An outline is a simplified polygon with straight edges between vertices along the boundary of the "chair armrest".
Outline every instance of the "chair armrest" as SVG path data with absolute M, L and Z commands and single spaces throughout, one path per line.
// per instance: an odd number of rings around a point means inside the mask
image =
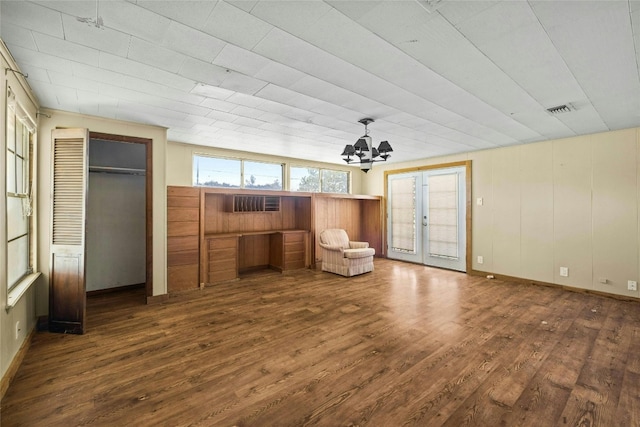
M 366 242 L 350 241 L 349 244 L 351 249 L 364 248 L 368 248 L 370 243 Z
M 320 246 L 324 249 L 332 251 L 343 252 L 344 250 L 344 248 L 340 246 L 336 245 L 330 245 L 319 242 Z

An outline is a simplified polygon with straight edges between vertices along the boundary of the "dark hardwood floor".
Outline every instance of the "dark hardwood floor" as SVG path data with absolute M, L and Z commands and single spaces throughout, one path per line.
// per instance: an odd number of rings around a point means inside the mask
M 640 426 L 640 307 L 639 303 L 539 286 L 504 282 L 376 258 L 374 272 L 349 279 L 312 270 L 257 275 L 176 297 L 161 305 L 143 306 L 144 290 L 94 296 L 88 299 L 88 323 L 85 336 L 38 333 L 2 403 L 1 426 L 299 426 L 310 425 L 333 426 L 464 426 Z

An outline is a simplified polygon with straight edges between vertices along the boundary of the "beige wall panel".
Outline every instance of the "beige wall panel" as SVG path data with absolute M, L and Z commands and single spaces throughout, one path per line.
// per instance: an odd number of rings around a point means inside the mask
M 553 141 L 554 204 L 554 283 L 588 289 L 592 288 L 592 242 L 591 181 L 592 170 L 591 166 L 592 154 L 590 138 L 582 137 Z M 560 266 L 569 268 L 569 277 L 563 277 L 559 275 Z
M 553 147 L 551 141 L 535 144 L 528 144 L 520 147 L 520 187 L 521 195 L 520 199 L 521 229 L 521 277 L 552 283 L 553 281 L 553 165 L 552 161 Z
M 492 156 L 495 150 L 489 150 L 473 153 L 471 157 L 472 181 L 472 269 L 482 271 L 493 271 L 492 243 L 493 197 L 492 174 Z M 478 255 L 483 257 L 483 264 L 478 264 L 477 259 Z M 482 198 L 482 204 L 480 207 L 477 203 L 477 198 Z
M 520 254 L 520 184 L 519 157 L 520 147 L 510 147 L 499 150 L 495 150 L 492 154 L 492 168 L 493 198 L 492 209 L 493 215 L 491 227 L 492 231 L 493 257 L 493 272 L 513 276 L 521 275 Z
M 637 175 L 636 131 L 632 129 L 592 136 L 593 164 L 593 286 L 596 290 L 623 295 L 636 295 L 638 292 L 628 292 L 627 287 L 627 280 L 637 280 L 638 262 L 638 244 Z M 608 283 L 604 284 L 599 281 L 606 278 Z

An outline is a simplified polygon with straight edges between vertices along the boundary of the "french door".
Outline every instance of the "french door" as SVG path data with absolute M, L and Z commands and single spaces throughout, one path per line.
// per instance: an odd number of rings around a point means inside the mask
M 460 271 L 466 272 L 466 168 L 463 166 L 388 175 L 388 256 L 392 258 Z

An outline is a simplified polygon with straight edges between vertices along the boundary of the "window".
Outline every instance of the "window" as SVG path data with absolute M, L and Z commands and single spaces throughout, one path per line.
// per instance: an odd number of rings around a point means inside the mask
M 195 186 L 202 186 L 232 188 L 241 188 L 267 190 L 282 190 L 282 183 L 283 169 L 282 164 L 234 159 L 220 158 L 201 155 L 194 155 L 193 172 L 193 182 Z
M 349 193 L 349 187 L 348 183 L 349 179 L 349 172 L 344 171 L 328 170 L 321 170 L 321 184 L 322 192 L 341 193 Z
M 7 146 L 6 188 L 7 206 L 7 276 L 8 288 L 10 289 L 20 282 L 26 275 L 33 272 L 33 262 L 30 250 L 30 240 L 33 227 L 31 213 L 31 156 L 34 126 L 32 126 L 29 119 L 16 102 L 15 96 L 9 87 L 8 91 L 6 136 Z
M 199 186 L 237 188 L 241 187 L 241 160 L 219 158 L 195 155 L 194 158 L 194 174 L 193 179 L 194 185 Z
M 315 168 L 295 167 L 290 167 L 290 191 L 316 192 L 320 192 L 320 176 L 319 169 Z
M 243 161 L 244 188 L 251 189 L 276 190 L 282 190 L 282 164 L 248 161 Z
M 290 167 L 290 189 L 293 191 L 318 192 L 345 193 L 349 193 L 349 172 L 325 169 L 301 167 Z

